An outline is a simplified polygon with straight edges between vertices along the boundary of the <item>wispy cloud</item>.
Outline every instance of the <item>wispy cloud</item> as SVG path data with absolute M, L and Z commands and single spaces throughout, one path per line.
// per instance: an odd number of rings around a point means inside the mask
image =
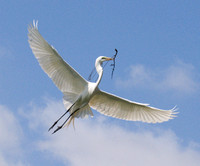
M 30 160 L 30 156 L 26 159 L 27 146 L 23 146 L 24 137 L 23 133 L 27 133 L 27 128 L 22 128 L 22 124 L 19 123 L 19 117 L 24 118 L 23 125 L 28 126 L 28 131 L 33 134 L 30 138 L 27 134 L 24 142 L 28 141 L 29 147 L 35 150 L 29 150 L 27 155 L 31 155 L 35 153 L 44 155 L 46 159 L 58 161 L 64 165 L 76 166 L 101 165 L 133 165 L 142 166 L 146 165 L 165 166 L 186 166 L 190 165 L 194 166 L 198 166 L 200 162 L 200 151 L 198 151 L 200 144 L 197 142 L 192 142 L 187 146 L 183 146 L 179 143 L 180 140 L 172 130 L 163 130 L 151 131 L 147 130 L 139 131 L 134 131 L 128 130 L 115 124 L 108 122 L 104 116 L 99 116 L 94 118 L 84 119 L 78 119 L 75 121 L 76 127 L 75 131 L 72 126 L 65 128 L 53 135 L 47 131 L 50 126 L 64 111 L 64 107 L 61 101 L 57 101 L 46 99 L 41 107 L 33 103 L 32 103 L 27 107 L 19 109 L 19 113 L 17 117 L 6 107 L 0 105 L 0 110 L 1 114 L 0 119 L 0 166 L 14 166 L 33 165 L 34 162 Z M 33 135 L 37 135 L 37 137 L 32 137 Z
M 100 117 L 93 119 L 76 120 L 76 131 L 73 127 L 65 128 L 53 135 L 47 132 L 48 127 L 61 115 L 61 112 L 64 112 L 62 102 L 48 101 L 45 107 L 39 109 L 39 107 L 35 107 L 31 110 L 29 110 L 29 125 L 33 131 L 35 131 L 42 128 L 43 136 L 37 143 L 38 147 L 38 151 L 49 153 L 51 158 L 54 158 L 61 161 L 65 164 L 73 166 L 83 165 L 82 166 L 94 165 L 98 166 L 107 165 L 133 165 L 142 166 L 146 165 L 165 166 L 171 165 L 172 166 L 189 166 L 187 165 L 197 166 L 200 162 L 200 152 L 196 150 L 191 146 L 183 147 L 179 144 L 179 140 L 173 131 L 164 131 L 162 130 L 158 132 L 148 131 L 134 132 L 113 124 L 111 124 Z
M 182 93 L 192 93 L 196 91 L 199 87 L 199 83 L 197 81 L 196 76 L 198 76 L 193 65 L 185 63 L 181 61 L 177 61 L 176 63 L 164 69 L 157 70 L 148 68 L 141 64 L 137 65 L 134 65 L 130 67 L 128 78 L 120 78 L 116 81 L 117 86 L 121 86 L 129 88 L 132 87 L 136 87 L 149 88 L 159 90 L 171 90 L 176 91 Z
M 166 71 L 165 73 L 165 77 L 162 83 L 162 86 L 167 88 L 184 92 L 196 92 L 194 91 L 198 88 L 198 84 L 195 79 L 195 72 L 194 67 L 193 65 L 184 63 L 180 61 L 177 61 L 179 62 L 175 65 L 170 66 Z
M 43 133 L 44 130 L 46 130 L 46 126 L 48 126 L 52 125 L 51 123 L 65 111 L 64 105 L 63 105 L 62 101 L 55 101 L 51 99 L 45 98 L 44 99 L 44 106 L 38 106 L 32 102 L 30 104 L 25 107 L 20 108 L 19 111 L 18 111 L 21 116 L 28 120 L 28 125 L 30 129 L 36 131 L 39 127 Z M 28 114 L 27 112 L 28 109 Z
M 22 157 L 22 150 L 21 146 L 23 135 L 22 129 L 17 119 L 9 109 L 4 106 L 0 105 L 0 134 L 0 165 L 3 166 L 21 166 L 23 165 L 21 161 L 20 160 Z

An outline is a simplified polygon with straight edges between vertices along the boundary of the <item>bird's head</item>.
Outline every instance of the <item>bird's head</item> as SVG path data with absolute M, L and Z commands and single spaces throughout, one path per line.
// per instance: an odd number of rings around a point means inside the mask
M 96 59 L 96 63 L 100 63 L 101 64 L 105 61 L 113 60 L 113 58 L 102 56 L 101 56 Z
M 99 74 L 101 70 L 102 71 L 103 70 L 102 67 L 102 63 L 106 61 L 113 60 L 113 58 L 102 56 L 101 56 L 97 58 L 95 64 L 96 69 Z

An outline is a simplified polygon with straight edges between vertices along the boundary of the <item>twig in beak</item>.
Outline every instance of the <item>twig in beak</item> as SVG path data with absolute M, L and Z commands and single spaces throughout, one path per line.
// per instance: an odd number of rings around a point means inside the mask
M 110 65 L 113 66 L 111 77 L 112 80 L 115 68 L 115 59 L 117 55 L 118 51 L 115 47 L 115 50 L 116 52 L 113 58 L 113 64 Z
M 113 66 L 111 78 L 113 78 L 113 75 L 115 67 L 115 59 L 117 55 L 118 51 L 119 50 L 115 49 L 116 53 L 115 54 L 112 58 L 113 62 L 114 63 L 110 65 Z M 95 71 L 96 71 L 95 67 L 94 67 L 91 73 L 88 78 L 89 81 L 93 79 L 95 77 L 96 73 Z M 105 68 L 105 67 L 109 61 L 108 61 L 104 64 L 103 68 Z M 96 78 L 96 80 L 97 80 L 97 79 Z

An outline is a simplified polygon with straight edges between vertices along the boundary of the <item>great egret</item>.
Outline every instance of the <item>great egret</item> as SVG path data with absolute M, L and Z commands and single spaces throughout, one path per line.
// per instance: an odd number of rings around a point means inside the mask
M 53 128 L 62 117 L 69 112 L 70 114 L 69 116 L 61 126 L 58 126 L 54 133 L 63 127 L 67 122 L 68 126 L 73 119 L 74 122 L 74 118 L 84 117 L 87 115 L 93 116 L 91 109 L 92 108 L 105 115 L 121 119 L 132 121 L 141 121 L 149 123 L 158 123 L 166 121 L 175 117 L 175 108 L 168 110 L 163 110 L 151 107 L 147 104 L 138 103 L 110 94 L 99 89 L 98 86 L 101 80 L 103 73 L 102 62 L 112 60 L 112 58 L 101 56 L 97 58 L 95 64 L 96 70 L 98 74 L 98 79 L 96 83 L 87 81 L 78 74 L 71 66 L 66 63 L 52 46 L 48 44 L 45 40 L 40 34 L 38 30 L 37 22 L 33 21 L 33 25 L 29 25 L 28 31 L 29 43 L 32 50 L 41 67 L 52 80 L 58 88 L 64 94 L 63 99 L 64 106 L 67 110 L 49 129 L 49 130 Z

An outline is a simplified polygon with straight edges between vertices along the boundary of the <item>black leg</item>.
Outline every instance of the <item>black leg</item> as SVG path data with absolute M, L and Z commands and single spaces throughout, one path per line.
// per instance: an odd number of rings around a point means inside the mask
M 54 134 L 55 133 L 63 127 L 72 115 L 76 113 L 79 109 L 76 110 L 71 114 L 69 116 L 60 127 L 59 125 L 56 130 L 51 134 Z
M 75 103 L 62 115 L 57 121 L 54 122 L 54 123 L 49 129 L 48 131 L 50 131 L 58 122 L 62 117 L 68 113 Z

